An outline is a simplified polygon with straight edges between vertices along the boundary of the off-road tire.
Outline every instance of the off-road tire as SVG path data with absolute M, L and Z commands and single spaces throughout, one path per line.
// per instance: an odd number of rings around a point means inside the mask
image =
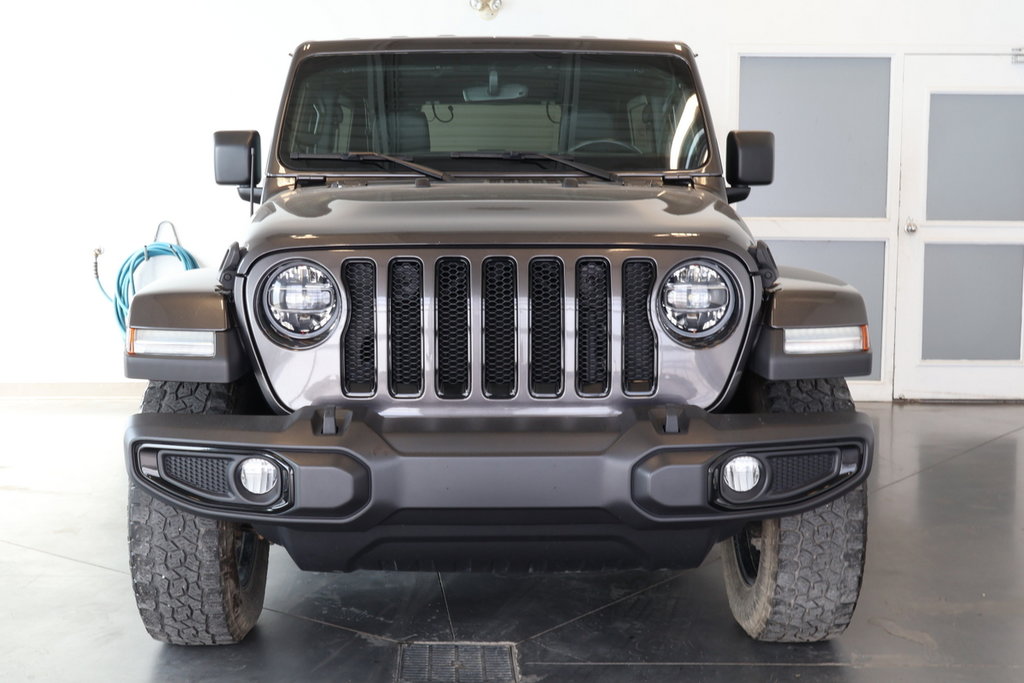
M 802 514 L 750 524 L 738 535 L 719 544 L 729 604 L 736 620 L 752 638 L 771 642 L 814 642 L 831 639 L 841 634 L 849 624 L 857 603 L 864 569 L 867 522 L 867 494 L 862 485 L 837 499 Z M 824 379 L 789 381 L 759 381 L 749 385 L 751 403 L 765 412 L 792 413 L 850 411 L 854 406 L 843 378 Z
M 747 376 L 740 390 L 743 405 L 745 410 L 756 413 L 813 413 L 854 411 L 854 405 L 845 378 L 826 378 L 799 380 L 777 381 L 764 380 L 756 376 Z
M 262 609 L 266 583 L 269 543 L 239 524 L 205 518 L 177 509 L 131 484 L 129 491 L 129 541 L 131 574 L 140 616 L 151 636 L 157 640 L 180 645 L 219 645 L 239 642 L 254 627 Z M 249 398 L 238 384 L 220 384 L 153 381 L 148 387 L 142 405 L 142 412 L 198 414 L 223 414 L 235 412 Z

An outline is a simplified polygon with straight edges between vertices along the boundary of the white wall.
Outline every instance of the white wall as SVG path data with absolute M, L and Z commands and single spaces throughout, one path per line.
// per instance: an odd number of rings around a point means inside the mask
M 0 34 L 1 138 L 0 186 L 6 194 L 2 226 L 6 276 L 0 300 L 0 382 L 30 393 L 46 383 L 100 383 L 121 381 L 121 340 L 109 305 L 92 282 L 91 250 L 102 245 L 101 275 L 108 288 L 122 259 L 151 239 L 158 221 L 174 221 L 184 244 L 205 264 L 216 265 L 227 245 L 242 233 L 248 212 L 231 188 L 216 187 L 212 178 L 212 131 L 220 129 L 258 128 L 268 146 L 290 50 L 304 40 L 354 37 L 460 35 L 544 35 L 660 39 L 688 42 L 697 52 L 720 135 L 735 124 L 736 52 L 755 49 L 890 54 L 925 51 L 1005 51 L 1024 42 L 1024 4 L 1010 0 L 974 0 L 966 17 L 962 2 L 862 0 L 852 4 L 807 0 L 693 2 L 681 0 L 507 0 L 495 20 L 483 21 L 464 0 L 315 1 L 179 2 L 157 3 L 98 0 L 94 2 L 38 2 L 5 9 Z

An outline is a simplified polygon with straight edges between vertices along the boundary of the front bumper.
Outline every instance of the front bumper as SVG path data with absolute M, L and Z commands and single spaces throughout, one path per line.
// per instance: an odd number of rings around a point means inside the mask
M 735 534 L 746 521 L 795 514 L 824 504 L 864 482 L 870 469 L 874 435 L 867 417 L 858 413 L 790 415 L 712 415 L 691 408 L 639 407 L 623 414 L 567 417 L 391 417 L 331 408 L 306 408 L 288 416 L 142 414 L 133 416 L 126 434 L 127 465 L 133 481 L 155 496 L 195 514 L 246 523 L 271 540 L 285 545 L 301 568 L 324 570 L 347 570 L 365 567 L 485 569 L 578 569 L 614 566 L 679 567 L 699 565 L 715 542 Z M 738 453 L 760 459 L 766 476 L 745 503 L 723 491 L 721 467 Z M 247 496 L 238 479 L 237 463 L 254 454 L 274 461 L 282 473 L 280 485 L 267 497 Z

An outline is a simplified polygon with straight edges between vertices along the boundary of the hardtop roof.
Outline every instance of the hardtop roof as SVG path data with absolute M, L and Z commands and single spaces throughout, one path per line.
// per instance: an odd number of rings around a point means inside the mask
M 543 36 L 525 37 L 446 37 L 413 38 L 401 37 L 328 41 L 313 41 L 302 43 L 295 51 L 296 58 L 319 54 L 358 52 L 454 51 L 485 51 L 489 50 L 510 51 L 557 51 L 580 52 L 659 53 L 674 54 L 692 62 L 694 56 L 688 46 L 680 42 L 587 38 L 559 38 Z

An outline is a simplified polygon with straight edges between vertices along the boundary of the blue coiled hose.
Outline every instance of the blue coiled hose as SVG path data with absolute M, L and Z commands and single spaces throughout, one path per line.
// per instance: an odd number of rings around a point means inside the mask
M 175 256 L 184 266 L 185 270 L 190 270 L 198 267 L 198 263 L 192 254 L 178 244 L 173 244 L 165 242 L 153 242 L 141 248 L 126 259 L 120 267 L 116 281 L 115 296 L 111 296 L 103 286 L 99 278 L 98 267 L 98 257 L 101 250 L 94 251 L 94 273 L 97 283 L 105 297 L 114 304 L 116 318 L 123 335 L 126 331 L 126 321 L 130 303 L 135 294 L 136 289 L 134 281 L 134 276 L 137 269 L 150 258 L 156 256 Z

